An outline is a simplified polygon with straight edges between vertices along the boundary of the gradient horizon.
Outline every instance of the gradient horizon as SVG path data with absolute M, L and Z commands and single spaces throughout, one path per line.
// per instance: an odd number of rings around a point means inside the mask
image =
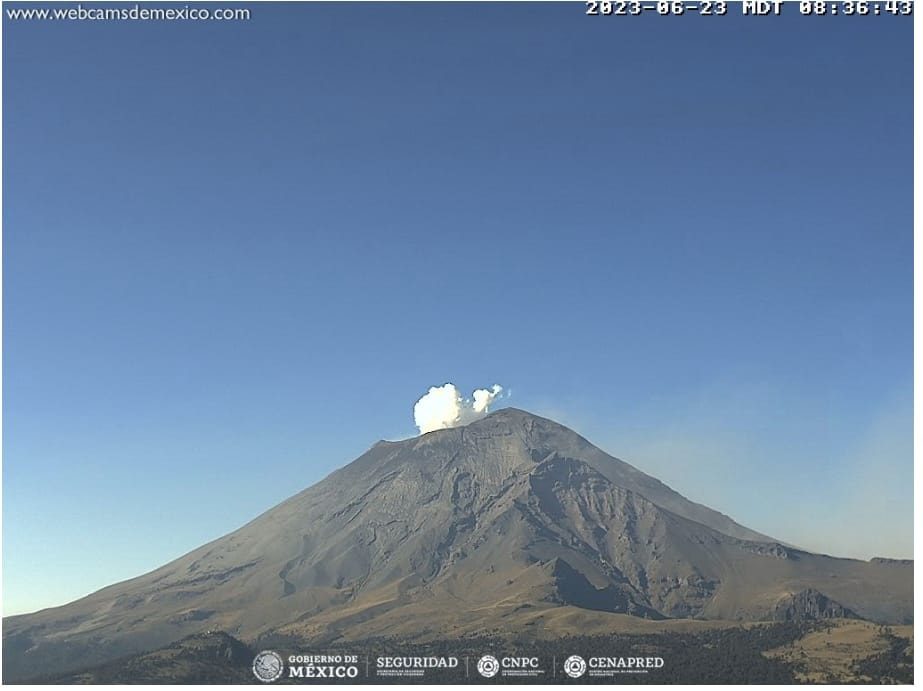
M 605 450 L 749 528 L 814 551 L 859 558 L 913 556 L 913 38 L 910 18 L 878 17 L 586 17 L 581 4 L 285 4 L 253 4 L 249 23 L 3 22 L 4 263 L 3 614 L 60 604 L 154 568 L 239 526 L 357 456 L 379 439 L 414 436 L 412 404 L 432 386 L 453 382 L 465 393 L 498 383 L 511 394 L 500 403 L 555 418 Z

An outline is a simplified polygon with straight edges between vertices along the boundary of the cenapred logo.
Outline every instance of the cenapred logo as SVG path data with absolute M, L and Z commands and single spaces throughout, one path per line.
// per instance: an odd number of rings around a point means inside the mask
M 564 671 L 570 678 L 580 678 L 586 671 L 587 665 L 584 659 L 578 655 L 572 655 L 565 660 L 563 667 Z
M 254 659 L 252 666 L 253 673 L 258 680 L 265 683 L 269 683 L 274 682 L 282 676 L 284 671 L 284 663 L 281 657 L 273 651 L 266 650 L 259 653 Z
M 499 661 L 493 655 L 484 655 L 479 660 L 476 667 L 480 675 L 486 678 L 490 678 L 496 675 L 500 668 Z

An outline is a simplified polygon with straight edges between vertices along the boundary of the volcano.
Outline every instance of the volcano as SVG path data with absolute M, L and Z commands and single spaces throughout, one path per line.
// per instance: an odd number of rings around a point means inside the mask
M 106 588 L 69 604 L 3 620 L 3 675 L 6 682 L 67 671 L 163 646 L 194 634 L 221 630 L 247 642 L 275 632 L 317 642 L 388 635 L 452 637 L 467 634 L 515 630 L 550 636 L 568 628 L 655 627 L 670 620 L 741 621 L 854 618 L 883 623 L 911 623 L 913 562 L 885 559 L 862 561 L 809 553 L 744 527 L 723 514 L 688 500 L 656 479 L 607 454 L 565 426 L 520 410 L 506 407 L 464 427 L 435 431 L 405 441 L 377 443 L 359 458 L 233 532 L 147 574 Z

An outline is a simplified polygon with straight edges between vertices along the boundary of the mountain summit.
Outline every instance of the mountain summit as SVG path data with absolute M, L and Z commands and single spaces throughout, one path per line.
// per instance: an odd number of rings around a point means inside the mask
M 355 639 L 398 632 L 451 636 L 467 631 L 496 631 L 525 622 L 553 634 L 557 613 L 602 618 L 612 627 L 614 614 L 655 621 L 673 618 L 748 620 L 853 617 L 891 623 L 912 621 L 912 562 L 843 560 L 796 549 L 741 526 L 723 514 L 690 501 L 657 480 L 605 453 L 565 426 L 520 410 L 507 407 L 464 427 L 434 431 L 402 442 L 379 442 L 353 462 L 234 531 L 150 573 L 103 589 L 68 605 L 4 619 L 4 682 L 68 670 L 162 645 L 206 630 L 223 630 L 249 641 L 268 633 L 290 634 L 308 640 Z

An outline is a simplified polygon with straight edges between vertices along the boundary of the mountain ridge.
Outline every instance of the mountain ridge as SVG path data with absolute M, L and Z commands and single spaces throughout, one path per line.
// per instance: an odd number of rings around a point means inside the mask
M 598 449 L 581 436 L 556 422 L 508 407 L 460 428 L 441 430 L 398 442 L 377 443 L 359 457 L 230 533 L 141 576 L 108 587 L 65 606 L 4 619 L 4 679 L 22 678 L 37 666 L 65 672 L 75 659 L 101 661 L 152 648 L 205 629 L 220 629 L 247 640 L 275 631 L 318 640 L 361 637 L 392 625 L 410 626 L 414 620 L 447 634 L 463 620 L 487 628 L 505 625 L 496 612 L 526 608 L 572 607 L 602 616 L 626 615 L 650 619 L 762 620 L 850 615 L 882 622 L 912 620 L 912 564 L 859 562 L 808 553 L 745 528 L 724 515 L 690 501 L 656 479 Z

